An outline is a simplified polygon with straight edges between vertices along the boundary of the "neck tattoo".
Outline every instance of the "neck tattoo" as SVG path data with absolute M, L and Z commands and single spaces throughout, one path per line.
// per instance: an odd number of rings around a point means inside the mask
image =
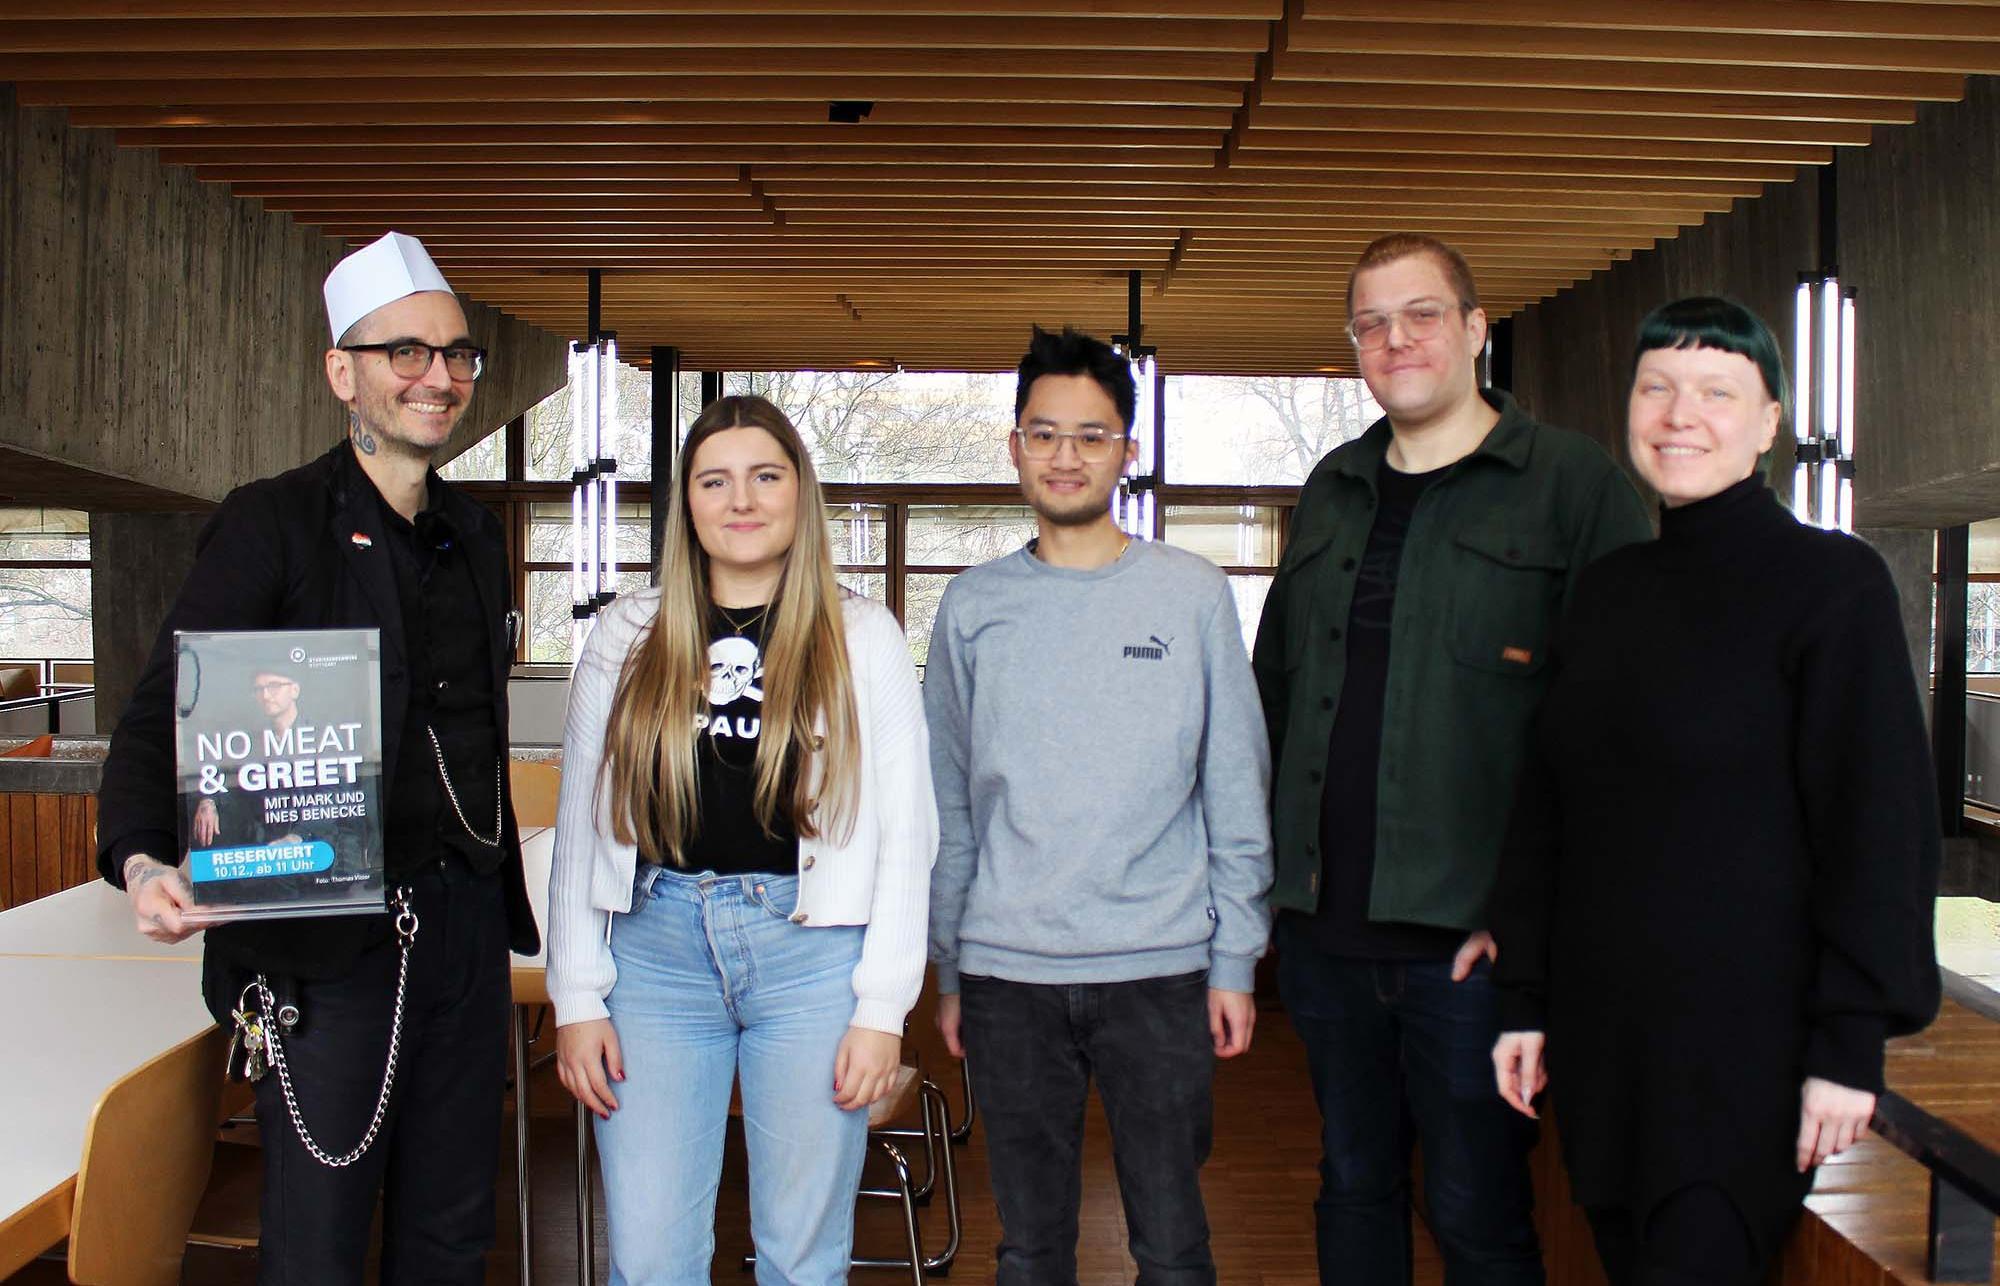
M 357 413 L 350 410 L 350 437 L 356 447 L 362 454 L 372 456 L 377 453 L 378 445 L 372 433 L 361 424 Z

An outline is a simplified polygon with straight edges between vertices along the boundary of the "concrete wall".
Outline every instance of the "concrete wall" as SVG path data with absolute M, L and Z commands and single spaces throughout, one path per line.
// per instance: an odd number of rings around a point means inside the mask
M 345 433 L 345 413 L 324 382 L 323 354 L 328 344 L 320 284 L 345 247 L 178 168 L 162 167 L 150 151 L 118 148 L 107 132 L 70 129 L 62 111 L 20 109 L 10 86 L 0 84 L 0 445 L 0 498 L 92 510 L 93 624 L 100 729 L 114 726 L 191 559 L 199 512 L 239 483 L 292 468 L 319 454 Z M 564 385 L 567 373 L 564 341 L 477 301 L 463 299 L 472 335 L 491 354 L 448 458 Z
M 109 735 L 124 710 L 168 610 L 193 563 L 195 538 L 208 516 L 200 513 L 98 513 L 92 514 L 90 531 L 92 555 L 92 614 L 96 731 Z
M 149 150 L 117 148 L 109 132 L 69 129 L 62 111 L 19 108 L 11 87 L 0 85 L 0 278 L 0 449 L 69 465 L 66 501 L 77 507 L 116 507 L 135 483 L 198 503 L 215 501 L 239 482 L 292 468 L 322 451 L 344 431 L 344 414 L 324 383 L 322 356 L 328 342 L 319 286 L 344 247 L 178 168 L 162 167 Z M 492 355 L 453 450 L 464 448 L 564 384 L 567 367 L 563 340 L 468 300 L 472 334 Z M 115 481 L 101 498 L 90 495 L 92 475 Z

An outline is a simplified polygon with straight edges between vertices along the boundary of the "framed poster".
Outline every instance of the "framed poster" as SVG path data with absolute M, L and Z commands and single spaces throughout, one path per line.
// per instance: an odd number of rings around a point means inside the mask
M 380 640 L 376 629 L 208 633 L 176 632 L 176 750 L 183 867 L 196 901 L 193 922 L 385 911 L 381 773 L 382 767 Z

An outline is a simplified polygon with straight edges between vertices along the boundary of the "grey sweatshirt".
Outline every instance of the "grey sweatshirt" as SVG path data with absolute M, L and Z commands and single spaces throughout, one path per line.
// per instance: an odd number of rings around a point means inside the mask
M 1088 572 L 1048 566 L 1026 549 L 962 573 L 947 587 L 936 618 L 923 685 L 942 838 L 931 884 L 931 950 L 941 993 L 957 993 L 959 972 L 1031 983 L 1116 982 L 1204 970 L 1215 988 L 1247 992 L 1270 928 L 1269 753 L 1267 735 L 1230 588 L 1222 571 L 1198 556 L 1163 544 L 1135 541 L 1117 561 Z

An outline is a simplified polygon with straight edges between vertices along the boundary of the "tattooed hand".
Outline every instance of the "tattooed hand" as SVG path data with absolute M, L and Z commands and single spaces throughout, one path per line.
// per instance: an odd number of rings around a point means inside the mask
M 186 923 L 183 918 L 185 912 L 193 907 L 192 893 L 181 871 L 142 854 L 135 854 L 127 859 L 123 871 L 128 897 L 132 903 L 137 928 L 145 937 L 166 944 L 178 943 L 199 930 L 199 926 Z

